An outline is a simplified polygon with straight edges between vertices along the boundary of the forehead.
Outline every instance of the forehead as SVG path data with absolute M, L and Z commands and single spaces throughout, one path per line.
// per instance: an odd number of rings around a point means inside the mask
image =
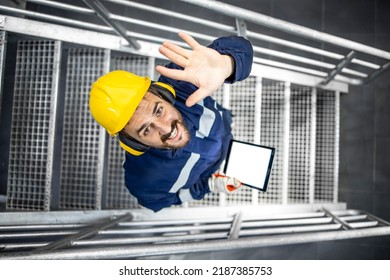
M 148 92 L 147 92 L 136 109 L 133 116 L 136 114 L 139 114 L 148 109 L 148 107 L 153 106 L 157 102 L 162 102 L 162 98 L 152 93 Z
M 148 120 L 146 119 L 151 116 L 152 116 L 152 113 L 157 102 L 164 104 L 164 106 L 169 107 L 166 105 L 170 105 L 170 104 L 160 97 L 152 93 L 148 92 L 147 92 L 141 101 L 130 120 L 129 121 L 126 126 L 126 128 L 134 129 L 136 125 L 137 126 Z

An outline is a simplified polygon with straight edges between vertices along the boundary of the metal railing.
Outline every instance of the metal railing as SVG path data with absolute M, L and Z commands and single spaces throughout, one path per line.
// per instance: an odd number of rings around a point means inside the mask
M 68 26 L 73 26 L 84 29 L 117 34 L 124 39 L 121 43 L 121 49 L 134 52 L 142 51 L 141 41 L 160 43 L 168 38 L 154 35 L 154 30 L 167 35 L 183 30 L 176 27 L 174 22 L 170 24 L 162 24 L 126 16 L 125 12 L 115 14 L 112 10 L 118 11 L 117 7 L 124 11 L 128 8 L 157 15 L 159 19 L 163 17 L 182 21 L 209 28 L 206 32 L 200 33 L 189 30 L 184 30 L 196 38 L 209 41 L 215 38 L 215 35 L 205 33 L 222 32 L 226 34 L 237 34 L 248 37 L 254 44 L 255 57 L 254 62 L 257 64 L 300 72 L 321 78 L 317 86 L 324 86 L 332 80 L 337 80 L 345 83 L 358 85 L 369 82 L 390 68 L 390 52 L 298 25 L 235 6 L 216 1 L 206 0 L 179 0 L 176 4 L 189 4 L 235 20 L 236 25 L 229 25 L 180 13 L 174 10 L 163 9 L 131 1 L 117 0 L 96 1 L 84 0 L 74 5 L 44 0 L 27 0 L 31 3 L 58 9 L 57 15 L 64 11 L 76 14 L 75 18 L 67 18 L 40 12 L 29 11 L 10 7 L 0 6 L 0 11 L 8 13 L 57 23 Z M 306 38 L 316 42 L 325 43 L 343 48 L 346 54 L 338 53 L 285 39 L 267 35 L 247 28 L 246 22 L 291 34 L 299 38 Z M 266 42 L 274 45 L 287 47 L 291 50 L 303 51 L 305 55 L 300 56 L 284 51 L 284 52 L 260 46 Z M 94 21 L 80 20 L 80 16 L 92 16 L 97 14 L 106 25 L 99 24 Z M 370 61 L 358 57 L 360 53 L 371 56 Z M 360 66 L 359 70 L 347 67 L 355 65 Z M 132 31 L 138 27 L 142 32 Z M 380 59 L 380 63 L 375 62 L 376 57 Z M 112 49 L 117 48 L 116 44 L 112 44 Z M 174 42 L 182 46 L 182 42 Z
M 98 218 L 92 213 L 67 212 L 57 213 L 50 213 L 51 217 L 55 214 L 57 219 L 53 223 L 42 213 L 36 213 L 34 223 L 27 225 L 21 224 L 21 220 L 14 224 L 0 224 L 0 259 L 125 259 L 162 256 L 203 252 L 224 251 L 236 249 L 255 248 L 293 244 L 386 235 L 390 235 L 390 223 L 365 212 L 354 210 L 330 210 L 323 208 L 313 212 L 272 215 L 267 216 L 261 215 L 246 215 L 245 211 L 222 215 L 220 209 L 207 218 L 199 216 L 186 219 L 172 217 L 168 220 L 151 219 L 139 213 L 134 212 L 130 214 L 126 211 L 100 213 Z M 67 216 L 66 222 L 61 217 Z M 8 215 L 3 212 L 2 216 Z

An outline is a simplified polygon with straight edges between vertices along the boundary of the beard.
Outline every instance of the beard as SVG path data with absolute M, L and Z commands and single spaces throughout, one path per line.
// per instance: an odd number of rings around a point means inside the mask
M 177 149 L 182 148 L 187 145 L 190 139 L 190 135 L 188 129 L 185 124 L 182 118 L 178 119 L 180 120 L 176 120 L 172 121 L 171 126 L 171 132 L 161 136 L 162 146 L 158 148 L 165 149 Z M 171 144 L 167 142 L 172 134 L 175 130 L 178 131 L 180 130 L 181 132 L 180 138 L 178 139 L 177 143 Z

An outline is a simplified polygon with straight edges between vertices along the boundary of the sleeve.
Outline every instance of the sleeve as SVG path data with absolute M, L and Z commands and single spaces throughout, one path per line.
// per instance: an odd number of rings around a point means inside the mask
M 194 200 L 201 200 L 206 194 L 210 192 L 208 184 L 208 178 L 199 178 L 199 180 L 188 188 L 183 188 L 179 190 L 179 197 L 182 203 L 183 202 Z
M 251 44 L 248 40 L 243 37 L 237 36 L 231 36 L 227 37 L 222 37 L 215 40 L 209 47 L 219 52 L 220 54 L 232 56 L 235 62 L 235 72 L 224 82 L 232 83 L 243 80 L 248 77 L 251 71 L 253 60 L 253 49 Z
M 203 179 L 203 173 L 200 177 L 193 175 L 185 179 L 185 182 L 177 184 L 177 186 L 173 187 L 180 176 L 181 172 L 192 174 L 193 169 L 187 170 L 185 164 L 189 158 L 185 156 L 180 156 L 172 158 L 155 157 L 148 152 L 140 157 L 136 157 L 126 153 L 126 160 L 123 164 L 125 171 L 124 177 L 125 185 L 128 190 L 137 200 L 140 205 L 153 211 L 157 212 L 164 208 L 170 207 L 173 205 L 178 205 L 183 202 L 202 198 L 209 191 L 207 179 Z M 159 153 L 170 152 L 168 151 L 159 151 Z
M 174 194 L 166 194 L 165 196 L 158 199 L 155 198 L 151 199 L 146 198 L 148 197 L 137 198 L 139 204 L 142 206 L 152 210 L 152 211 L 157 212 L 165 208 L 171 207 L 173 205 L 178 205 L 182 203 L 178 195 L 178 193 Z
M 124 181 L 126 187 L 132 196 L 136 198 L 139 204 L 144 207 L 152 210 L 156 212 L 164 208 L 170 207 L 172 205 L 176 205 L 181 203 L 178 194 L 174 192 L 169 192 L 172 178 L 171 176 L 166 176 L 167 170 L 174 169 L 169 165 L 169 161 L 165 162 L 161 159 L 155 157 L 148 152 L 140 157 L 137 157 L 126 153 L 126 159 L 123 165 L 124 171 Z M 174 172 L 169 173 L 173 174 Z
M 208 177 L 203 179 L 199 179 L 196 183 L 192 185 L 188 188 L 181 188 L 175 193 L 166 193 L 162 194 L 158 197 L 155 195 L 148 196 L 144 194 L 143 196 L 139 196 L 138 194 L 134 193 L 129 189 L 133 196 L 137 197 L 137 200 L 140 205 L 156 212 L 160 211 L 161 209 L 170 207 L 173 205 L 179 205 L 185 202 L 195 200 L 199 200 L 203 198 L 208 192 L 210 192 L 208 184 Z

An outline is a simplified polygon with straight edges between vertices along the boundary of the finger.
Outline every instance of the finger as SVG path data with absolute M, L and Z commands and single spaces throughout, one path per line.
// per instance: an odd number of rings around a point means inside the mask
M 192 49 L 198 48 L 197 47 L 201 45 L 192 37 L 186 33 L 182 32 L 180 32 L 179 35 Z
M 159 52 L 166 57 L 171 61 L 176 64 L 184 68 L 185 67 L 187 66 L 188 62 L 188 60 L 184 57 L 181 55 L 176 53 L 169 49 L 164 46 L 160 46 L 159 48 Z
M 191 51 L 177 45 L 171 42 L 167 41 L 166 40 L 163 44 L 163 46 L 180 55 L 186 58 L 190 57 Z
M 156 66 L 156 71 L 160 73 L 162 75 L 172 79 L 185 81 L 190 82 L 187 78 L 186 75 L 183 70 L 172 69 L 159 65 L 160 66 Z
M 186 105 L 187 107 L 191 107 L 197 103 L 202 100 L 206 97 L 210 95 L 210 94 L 211 93 L 206 90 L 201 89 L 203 88 L 199 88 L 199 89 L 189 96 L 186 101 Z

